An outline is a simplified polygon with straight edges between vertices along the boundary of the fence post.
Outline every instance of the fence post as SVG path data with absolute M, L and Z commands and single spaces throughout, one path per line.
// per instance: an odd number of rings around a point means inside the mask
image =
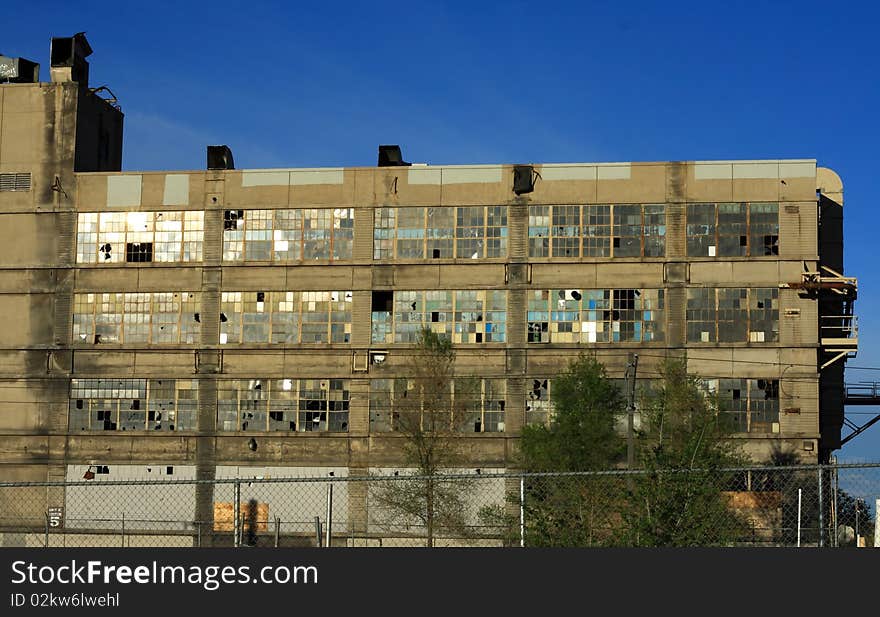
M 328 485 L 327 498 L 326 527 L 325 543 L 326 547 L 331 547 L 331 540 L 333 496 L 333 484 L 331 481 Z
M 314 521 L 315 525 L 316 541 L 316 546 L 321 548 L 322 544 L 322 535 L 320 517 L 316 515 Z
M 802 490 L 800 487 L 798 490 L 798 499 L 797 522 L 797 547 L 801 547 L 801 525 L 802 503 Z
M 525 492 L 524 487 L 524 483 L 525 477 L 521 475 L 520 482 L 520 546 L 523 547 L 525 546 L 525 527 L 524 506 Z
M 279 547 L 280 539 L 280 529 L 281 521 L 279 516 L 275 516 L 275 548 Z
M 197 542 L 196 546 L 200 548 L 201 546 L 201 521 L 197 521 L 199 522 L 196 522 L 197 534 L 196 542 Z
M 819 548 L 824 547 L 824 510 L 823 487 L 823 480 L 824 470 L 821 464 L 818 469 L 818 492 L 819 510 L 818 514 L 819 534 Z
M 124 547 L 125 545 L 125 515 L 123 511 L 121 521 L 121 546 Z
M 45 519 L 46 519 L 45 532 L 45 543 L 44 547 L 47 548 L 49 547 L 49 543 L 50 523 L 49 514 L 50 513 L 46 512 Z
M 241 487 L 239 478 L 234 481 L 233 510 L 233 535 L 234 547 L 240 547 L 241 539 L 241 529 L 240 496 L 240 491 Z

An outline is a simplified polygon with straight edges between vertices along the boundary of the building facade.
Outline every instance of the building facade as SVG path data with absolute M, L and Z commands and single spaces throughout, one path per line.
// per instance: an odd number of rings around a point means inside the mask
M 401 436 L 394 433 L 394 401 L 404 393 L 415 340 L 423 326 L 452 338 L 457 353 L 456 374 L 479 377 L 479 407 L 462 436 L 475 467 L 504 469 L 514 464 L 517 438 L 524 423 L 547 420 L 555 375 L 582 349 L 594 352 L 615 378 L 622 378 L 631 353 L 639 354 L 638 377 L 656 377 L 662 360 L 686 352 L 689 366 L 734 416 L 738 439 L 756 460 L 766 461 L 774 444 L 795 449 L 806 463 L 825 459 L 839 444 L 843 412 L 843 362 L 857 347 L 852 312 L 856 280 L 843 276 L 842 185 L 836 173 L 809 160 L 782 160 L 443 166 L 405 165 L 347 168 L 238 170 L 214 149 L 211 170 L 121 173 L 122 115 L 109 93 L 88 88 L 88 43 L 81 36 L 53 40 L 51 83 L 26 76 L 0 86 L 0 308 L 7 326 L 0 331 L 0 478 L 7 480 L 81 479 L 88 470 L 120 478 L 147 477 L 147 467 L 201 480 L 253 472 L 358 474 L 401 465 Z M 208 508 L 211 496 L 196 496 Z

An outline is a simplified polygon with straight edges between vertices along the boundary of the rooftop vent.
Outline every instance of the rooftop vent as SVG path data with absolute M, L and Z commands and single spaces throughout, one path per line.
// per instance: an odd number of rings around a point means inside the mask
M 226 145 L 209 145 L 207 148 L 207 170 L 230 170 L 235 169 L 233 156 L 230 148 Z
M 94 53 L 86 38 L 84 31 L 69 37 L 55 37 L 51 38 L 50 61 L 50 74 L 53 82 L 63 82 L 74 81 L 83 86 L 88 86 L 89 65 L 85 58 Z
M 534 189 L 534 170 L 533 166 L 527 165 L 516 165 L 514 168 L 514 173 L 513 190 L 516 195 L 520 195 L 526 193 L 531 193 Z
M 16 58 L 0 55 L 0 83 L 37 83 L 39 80 L 39 64 L 22 58 Z
M 380 145 L 378 149 L 378 167 L 393 166 L 408 166 L 411 164 L 404 161 L 403 162 L 401 149 L 399 145 Z

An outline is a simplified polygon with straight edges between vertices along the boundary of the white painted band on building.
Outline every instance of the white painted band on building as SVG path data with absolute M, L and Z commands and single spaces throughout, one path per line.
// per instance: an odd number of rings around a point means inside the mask
M 815 162 L 800 162 L 794 163 L 780 162 L 779 167 L 779 178 L 811 178 L 816 177 L 816 166 Z
M 451 167 L 442 169 L 442 184 L 486 183 L 500 183 L 502 179 L 502 166 L 492 166 L 490 167 Z
M 286 170 L 274 171 L 242 171 L 242 187 L 267 186 L 288 186 L 290 182 L 290 172 Z
M 290 176 L 290 185 L 338 185 L 343 183 L 344 177 L 344 170 L 340 168 L 338 169 L 304 170 L 291 171 Z
M 597 167 L 594 165 L 543 165 L 540 171 L 541 180 L 546 181 L 560 181 L 569 180 L 581 181 L 585 180 L 590 181 L 597 181 Z
M 419 168 L 410 168 L 408 171 L 408 179 L 407 181 L 409 185 L 441 185 L 441 169 Z
M 141 206 L 142 177 L 141 173 L 128 175 L 107 176 L 107 207 L 137 207 Z
M 694 176 L 696 180 L 732 180 L 733 176 L 732 168 L 732 164 L 728 163 L 694 163 Z
M 165 182 L 163 198 L 163 205 L 189 205 L 189 176 L 185 174 L 169 174 L 165 176 Z
M 345 171 L 341 168 L 323 168 L 321 169 L 287 169 L 265 170 L 250 170 L 242 172 L 242 187 L 267 186 L 315 185 L 338 185 L 343 183 Z
M 733 179 L 778 179 L 779 175 L 779 165 L 775 162 L 757 162 L 755 163 L 734 163 L 732 169 L 733 175 Z
M 631 163 L 620 163 L 618 164 L 603 164 L 597 165 L 597 174 L 598 180 L 629 180 L 631 177 Z
M 799 160 L 781 161 L 703 161 L 693 162 L 695 180 L 767 179 L 802 178 L 811 178 L 816 176 L 816 164 L 814 160 Z

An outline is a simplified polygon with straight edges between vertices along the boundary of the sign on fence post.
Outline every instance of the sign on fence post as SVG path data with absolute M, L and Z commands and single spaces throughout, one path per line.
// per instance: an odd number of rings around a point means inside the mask
M 47 512 L 48 524 L 51 529 L 62 529 L 64 526 L 64 507 L 49 507 Z

